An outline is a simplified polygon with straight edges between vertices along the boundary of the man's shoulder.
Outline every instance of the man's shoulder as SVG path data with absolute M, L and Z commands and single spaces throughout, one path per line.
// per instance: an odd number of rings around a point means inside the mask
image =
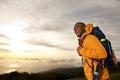
M 98 38 L 92 34 L 88 34 L 90 35 L 87 35 L 85 39 L 88 40 L 94 40 L 92 41 L 97 40 L 98 40 Z
M 95 38 L 97 37 L 92 34 L 90 34 L 85 37 L 87 38 Z

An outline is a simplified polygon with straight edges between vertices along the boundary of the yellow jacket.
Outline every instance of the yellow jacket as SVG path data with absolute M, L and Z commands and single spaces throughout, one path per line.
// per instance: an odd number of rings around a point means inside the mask
M 108 57 L 107 56 L 107 53 L 105 49 L 101 43 L 94 35 L 90 34 L 92 32 L 93 26 L 92 24 L 88 24 L 87 26 L 86 24 L 86 34 L 85 32 L 86 36 L 82 44 L 82 48 L 79 50 L 80 54 L 81 56 L 82 54 L 84 65 L 83 64 L 84 68 L 84 72 L 87 79 L 88 80 L 92 80 L 93 76 L 91 67 L 93 66 L 95 67 L 93 67 L 95 72 L 96 68 L 96 67 L 99 62 L 94 60 L 93 59 L 93 62 L 91 58 L 98 59 L 98 60 L 104 58 Z M 104 71 L 101 71 L 107 74 L 105 75 L 106 74 L 100 75 L 101 77 L 99 78 L 103 78 L 103 79 L 104 80 L 104 79 L 105 78 L 109 78 L 109 74 L 107 69 L 106 71 L 107 67 Z M 99 79 L 97 80 L 103 80 L 101 79 Z M 82 40 L 82 38 L 79 39 Z M 104 76 L 106 76 L 106 77 L 102 77 Z

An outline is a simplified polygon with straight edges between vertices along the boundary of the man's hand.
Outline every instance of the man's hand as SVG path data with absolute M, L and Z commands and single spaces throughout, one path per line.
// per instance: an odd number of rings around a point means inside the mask
M 77 52 L 81 57 L 80 50 L 82 47 L 83 46 L 78 46 L 77 48 Z

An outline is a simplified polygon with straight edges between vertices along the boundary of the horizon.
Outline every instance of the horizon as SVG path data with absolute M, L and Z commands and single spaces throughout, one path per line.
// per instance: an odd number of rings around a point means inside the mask
M 1 70 L 0 73 L 1 74 L 3 74 L 8 73 L 8 74 L 12 72 L 16 72 L 16 71 L 21 73 L 25 72 L 30 73 L 39 73 L 53 70 L 60 69 L 65 69 L 78 68 L 83 67 L 81 62 L 79 61 L 81 60 L 73 59 L 75 60 L 71 59 L 67 60 L 68 59 L 50 59 L 52 58 L 48 59 L 32 58 L 4 58 L 3 62 L 5 61 L 9 62 L 7 65 L 9 66 L 1 66 L 4 67 L 4 68 L 9 70 L 6 70 L 6 73 L 5 70 Z M 38 65 L 33 66 L 33 62 L 35 64 L 37 63 Z M 68 62 L 70 63 L 67 64 L 63 64 L 67 62 Z M 119 62 L 120 62 L 120 60 L 116 61 Z M 9 64 L 10 62 L 12 64 Z M 0 60 L 2 59 L 1 57 Z M 0 62 L 1 64 L 1 60 Z M 40 63 L 42 64 L 39 64 Z M 51 64 L 53 65 L 50 65 Z
M 99 26 L 102 31 L 106 34 L 107 38 L 111 41 L 113 49 L 118 60 L 119 62 L 120 58 L 120 41 L 119 43 L 120 37 L 120 22 L 119 24 L 120 17 L 120 13 L 119 9 L 120 5 L 120 1 L 118 0 L 108 0 L 104 1 L 100 0 L 97 1 L 93 0 L 74 0 L 70 0 L 68 5 L 68 0 L 45 0 L 41 2 L 40 0 L 0 0 L 0 14 L 1 12 L 0 19 L 0 68 L 0 73 L 9 72 L 13 70 L 22 71 L 30 71 L 35 72 L 37 71 L 50 69 L 58 67 L 72 67 L 81 66 L 81 57 L 79 57 L 76 51 L 77 46 L 78 46 L 76 34 L 75 36 L 74 32 L 73 27 L 76 22 L 83 22 L 86 24 L 93 23 L 94 26 Z M 30 68 L 28 70 L 27 68 L 29 64 Z M 31 62 L 27 61 L 24 59 L 32 61 Z M 38 65 L 33 65 L 33 64 L 37 64 Z M 40 62 L 41 59 L 41 64 Z M 45 67 L 43 66 L 46 65 Z
M 69 68 L 82 67 L 82 62 L 81 64 L 80 60 L 74 59 L 75 60 L 71 59 L 56 59 L 48 58 L 50 59 L 38 58 L 0 58 L 0 63 L 3 64 L 5 62 L 6 62 L 5 65 L 2 65 L 0 66 L 4 69 L 0 70 L 0 74 L 9 73 L 16 71 L 21 72 L 35 73 L 47 71 L 59 68 Z

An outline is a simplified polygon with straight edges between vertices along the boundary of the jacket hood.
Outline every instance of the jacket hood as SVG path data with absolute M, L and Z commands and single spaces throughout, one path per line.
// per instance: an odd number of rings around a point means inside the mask
M 85 30 L 86 30 L 85 34 L 86 32 L 86 35 L 88 35 L 92 32 L 93 26 L 93 24 L 87 24 Z
M 78 37 L 78 38 L 81 42 L 85 37 L 85 36 L 90 34 L 91 33 L 93 28 L 93 24 L 87 24 L 85 29 L 85 33 L 83 33 L 81 37 Z

